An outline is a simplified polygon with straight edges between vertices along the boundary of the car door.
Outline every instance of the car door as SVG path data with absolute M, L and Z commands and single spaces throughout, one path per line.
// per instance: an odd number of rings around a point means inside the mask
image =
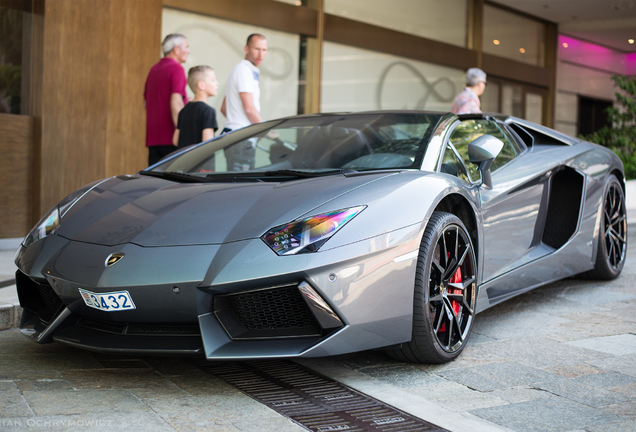
M 496 137 L 504 143 L 504 147 L 492 164 L 491 168 L 493 188 L 489 189 L 482 186 L 479 190 L 483 227 L 481 273 L 481 282 L 485 283 L 550 252 L 546 249 L 541 247 L 540 216 L 545 213 L 540 211 L 541 207 L 547 205 L 547 177 L 542 175 L 547 161 L 537 158 L 520 143 L 504 124 L 494 119 L 469 119 L 461 122 L 451 133 L 450 142 L 462 158 L 469 172 L 471 182 L 480 181 L 480 173 L 468 159 L 468 144 L 480 136 L 486 134 Z M 514 291 L 514 281 L 506 287 Z

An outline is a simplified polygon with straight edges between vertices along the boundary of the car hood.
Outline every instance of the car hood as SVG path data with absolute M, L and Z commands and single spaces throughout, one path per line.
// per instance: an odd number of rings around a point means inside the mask
M 340 175 L 310 178 L 277 183 L 264 182 L 252 183 L 179 183 L 159 178 L 143 176 L 124 176 L 114 177 L 100 183 L 81 198 L 64 214 L 56 234 L 71 240 L 111 246 L 126 243 L 133 243 L 142 246 L 168 246 L 206 244 L 217 244 L 259 237 L 271 228 L 310 214 L 312 210 L 341 195 L 392 173 L 378 173 L 347 177 Z M 351 202 L 352 206 L 366 203 Z

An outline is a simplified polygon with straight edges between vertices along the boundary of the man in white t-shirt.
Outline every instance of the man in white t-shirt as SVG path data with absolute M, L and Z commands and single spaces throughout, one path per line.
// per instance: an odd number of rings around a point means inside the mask
M 266 56 L 268 47 L 267 40 L 262 34 L 253 34 L 248 37 L 244 50 L 246 55 L 244 59 L 235 66 L 228 79 L 226 87 L 226 95 L 223 101 L 220 111 L 228 119 L 222 132 L 224 133 L 262 121 L 260 110 L 260 72 L 258 67 Z M 254 143 L 249 142 L 250 148 L 230 148 L 225 152 L 228 163 L 227 170 L 246 170 L 254 167 Z

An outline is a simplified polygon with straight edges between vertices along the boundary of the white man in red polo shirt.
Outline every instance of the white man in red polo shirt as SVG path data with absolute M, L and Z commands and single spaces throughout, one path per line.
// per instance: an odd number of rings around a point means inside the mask
M 147 122 L 146 145 L 149 151 L 148 164 L 152 165 L 176 149 L 172 142 L 178 118 L 178 114 L 187 101 L 186 90 L 187 79 L 181 64 L 185 63 L 190 52 L 187 40 L 183 34 L 171 34 L 166 36 L 162 44 L 162 49 L 164 56 L 158 63 L 151 68 L 146 82 L 144 96 L 146 104 Z

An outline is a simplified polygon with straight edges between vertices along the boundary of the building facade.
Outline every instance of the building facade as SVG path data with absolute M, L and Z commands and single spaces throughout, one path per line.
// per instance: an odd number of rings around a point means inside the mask
M 515 115 L 574 134 L 578 133 L 579 95 L 601 103 L 613 100 L 610 72 L 629 73 L 625 68 L 601 70 L 582 55 L 564 51 L 564 43 L 576 46 L 575 39 L 559 36 L 557 25 L 485 0 L 250 0 L 0 0 L 0 69 L 0 167 L 4 175 L 0 178 L 0 238 L 21 237 L 58 200 L 82 185 L 107 176 L 140 171 L 147 160 L 143 90 L 149 68 L 159 60 L 161 39 L 174 31 L 187 35 L 191 54 L 184 68 L 205 64 L 213 66 L 221 84 L 218 97 L 208 100 L 219 112 L 228 73 L 242 57 L 246 37 L 255 31 L 268 36 L 269 54 L 261 66 L 261 102 L 263 118 L 268 119 L 300 113 L 400 109 L 449 110 L 456 94 L 463 89 L 466 68 L 481 67 L 488 75 L 488 87 L 482 98 L 482 110 Z M 591 89 L 588 79 L 576 85 L 572 79 L 584 68 L 587 77 L 603 74 L 604 90 Z M 621 53 L 613 53 L 619 63 Z

